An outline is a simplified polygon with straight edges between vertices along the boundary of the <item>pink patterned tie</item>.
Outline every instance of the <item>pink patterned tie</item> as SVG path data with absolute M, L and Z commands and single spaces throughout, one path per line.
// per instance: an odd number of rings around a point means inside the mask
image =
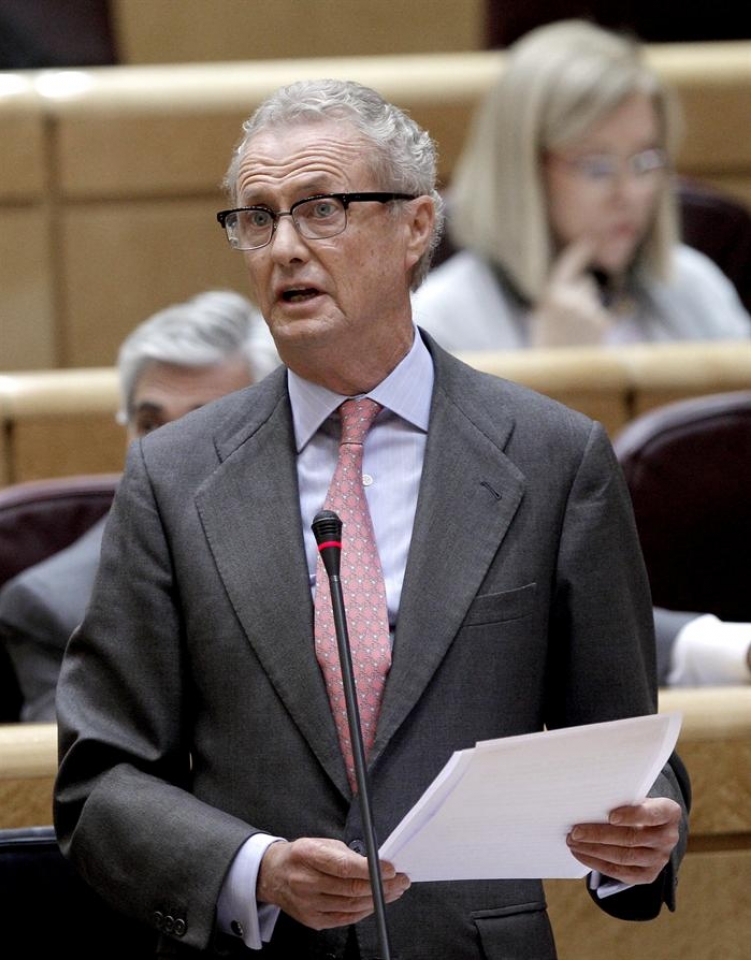
M 342 521 L 341 579 L 364 746 L 366 756 L 373 742 L 385 680 L 391 661 L 389 626 L 384 579 L 364 490 L 362 474 L 363 443 L 366 434 L 382 406 L 369 398 L 347 400 L 340 406 L 341 434 L 338 460 L 324 506 L 337 513 Z M 315 610 L 315 633 L 316 655 L 325 680 L 351 787 L 356 792 L 356 779 L 328 579 L 319 554 L 317 564 Z

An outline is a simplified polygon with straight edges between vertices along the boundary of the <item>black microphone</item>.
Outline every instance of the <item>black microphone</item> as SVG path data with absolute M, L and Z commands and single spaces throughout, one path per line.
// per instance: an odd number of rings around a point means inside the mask
M 323 560 L 324 566 L 329 578 L 333 575 L 339 576 L 342 542 L 341 538 L 342 530 L 342 521 L 334 511 L 324 510 L 316 514 L 312 524 L 312 528 L 315 536 L 319 552 Z
M 342 521 L 334 511 L 325 510 L 318 512 L 313 521 L 312 528 L 329 581 L 338 651 L 344 687 L 346 709 L 354 762 L 361 814 L 365 838 L 370 877 L 374 899 L 374 910 L 382 956 L 381 960 L 387 960 L 391 958 L 385 912 L 385 904 L 378 855 L 378 847 L 373 821 L 364 748 L 351 655 L 340 573 Z

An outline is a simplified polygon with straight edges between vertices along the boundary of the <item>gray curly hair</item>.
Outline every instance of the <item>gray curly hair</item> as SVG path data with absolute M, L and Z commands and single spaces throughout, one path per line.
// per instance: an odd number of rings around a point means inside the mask
M 436 147 L 429 134 L 403 111 L 385 100 L 373 89 L 351 81 L 323 79 L 301 81 L 278 89 L 243 123 L 243 136 L 235 149 L 223 183 L 233 205 L 238 205 L 237 186 L 239 167 L 250 140 L 262 130 L 334 119 L 347 122 L 372 143 L 374 148 L 367 159 L 382 190 L 428 196 L 433 199 L 436 214 L 434 231 L 428 248 L 415 266 L 411 286 L 416 289 L 428 272 L 433 254 L 440 240 L 443 227 L 443 201 L 436 187 Z
M 159 311 L 137 326 L 121 345 L 117 359 L 122 404 L 116 419 L 123 425 L 130 420 L 136 386 L 146 366 L 155 362 L 190 367 L 206 366 L 222 362 L 236 355 L 245 356 L 252 381 L 258 381 L 280 363 L 275 347 L 267 326 L 256 307 L 243 296 L 233 290 L 211 290 L 199 294 L 184 302 L 173 304 Z

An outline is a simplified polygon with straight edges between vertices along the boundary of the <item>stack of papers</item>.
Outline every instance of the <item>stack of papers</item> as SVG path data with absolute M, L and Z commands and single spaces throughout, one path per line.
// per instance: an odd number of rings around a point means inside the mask
M 643 801 L 676 745 L 681 723 L 680 713 L 664 713 L 480 742 L 472 749 L 456 751 L 428 789 L 380 848 L 379 855 L 415 881 L 521 878 L 578 878 L 590 872 L 568 850 L 565 839 L 572 826 L 579 823 L 606 822 L 612 808 Z

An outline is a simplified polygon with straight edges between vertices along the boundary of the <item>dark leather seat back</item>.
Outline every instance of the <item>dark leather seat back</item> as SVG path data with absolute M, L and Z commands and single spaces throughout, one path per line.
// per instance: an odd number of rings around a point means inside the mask
M 77 476 L 31 481 L 0 489 L 0 585 L 24 569 L 50 556 L 72 543 L 105 514 L 111 505 L 119 474 Z
M 120 474 L 103 474 L 57 478 L 26 482 L 0 489 L 0 586 L 23 570 L 43 560 L 74 542 L 108 511 Z M 11 662 L 4 645 L 0 642 L 0 722 L 13 722 L 19 718 L 21 696 Z
M 751 621 L 751 410 L 751 390 L 711 395 L 673 403 L 646 413 L 629 424 L 613 441 L 629 487 L 655 604 L 671 609 L 711 613 L 730 621 Z
M 699 250 L 712 259 L 733 283 L 747 311 L 751 312 L 751 210 L 734 198 L 698 181 L 685 178 L 678 178 L 678 195 L 682 238 L 685 243 Z

